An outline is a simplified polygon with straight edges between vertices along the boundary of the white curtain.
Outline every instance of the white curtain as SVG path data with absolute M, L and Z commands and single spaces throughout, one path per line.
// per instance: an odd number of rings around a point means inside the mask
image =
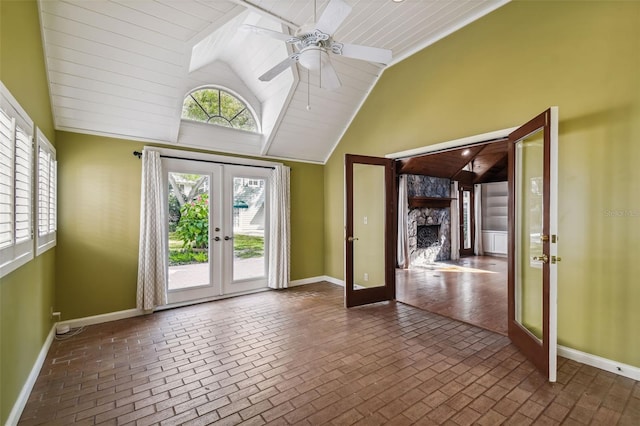
M 408 200 L 407 179 L 407 175 L 400 175 L 399 181 L 398 204 L 398 226 L 397 249 L 397 266 L 404 269 L 409 268 L 410 260 L 408 246 Z
M 273 289 L 288 288 L 290 277 L 290 168 L 286 166 L 276 166 L 272 174 L 270 194 L 271 194 L 269 254 L 269 269 L 268 286 Z
M 475 224 L 474 247 L 474 255 L 483 255 L 484 253 L 483 249 L 482 236 L 482 184 L 474 184 L 474 216 Z
M 137 308 L 147 311 L 151 310 L 158 306 L 166 304 L 167 261 L 168 253 L 167 242 L 164 236 L 165 228 L 167 221 L 166 208 L 163 195 L 163 179 L 160 155 L 157 151 L 145 149 L 142 154 L 142 169 L 141 202 L 139 252 L 137 287 Z
M 459 194 L 458 189 L 458 182 L 454 180 L 451 184 L 451 198 L 452 198 L 450 211 L 451 221 L 451 260 L 458 260 L 460 257 L 460 248 L 459 227 L 460 223 L 459 216 L 459 202 L 458 198 Z

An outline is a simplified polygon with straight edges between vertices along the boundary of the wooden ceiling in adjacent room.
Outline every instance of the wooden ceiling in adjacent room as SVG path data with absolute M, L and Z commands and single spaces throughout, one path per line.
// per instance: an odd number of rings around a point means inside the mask
M 480 145 L 460 148 L 442 152 L 427 154 L 400 160 L 399 174 L 412 174 L 446 178 L 468 184 L 507 181 L 508 147 L 508 141 L 504 140 Z M 467 164 L 471 164 L 470 170 L 464 170 Z

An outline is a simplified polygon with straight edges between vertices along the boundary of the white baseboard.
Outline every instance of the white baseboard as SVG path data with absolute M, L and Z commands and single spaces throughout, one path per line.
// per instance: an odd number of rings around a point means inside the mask
M 142 315 L 146 312 L 142 311 L 144 310 L 132 309 L 119 311 L 87 317 L 69 320 L 59 322 L 57 325 L 67 325 L 71 328 L 75 328 L 85 326 L 103 323 Z
M 333 284 L 336 285 L 343 287 L 345 286 L 345 284 L 344 280 L 339 279 L 329 276 L 325 276 L 324 275 L 323 280 Z
M 568 359 L 575 361 L 629 378 L 640 382 L 640 368 L 601 357 L 574 349 L 558 345 L 558 355 Z
M 297 280 L 292 281 L 289 283 L 289 287 L 293 287 L 297 286 L 310 284 L 319 282 L 326 281 L 337 285 L 344 286 L 344 282 L 335 278 L 326 275 L 324 276 L 319 276 L 313 277 Z
M 55 336 L 55 323 L 51 329 L 29 374 L 14 404 L 5 424 L 7 426 L 12 426 L 17 425 L 18 422 L 41 370 L 47 355 Z

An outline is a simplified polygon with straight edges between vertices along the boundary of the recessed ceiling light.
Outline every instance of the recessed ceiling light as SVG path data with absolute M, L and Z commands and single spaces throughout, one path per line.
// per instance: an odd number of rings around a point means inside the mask
M 400 3 L 404 1 L 405 0 L 391 0 L 396 3 Z
M 471 151 L 469 149 L 465 149 L 462 153 L 462 156 L 466 156 L 465 157 L 469 155 L 470 155 Z

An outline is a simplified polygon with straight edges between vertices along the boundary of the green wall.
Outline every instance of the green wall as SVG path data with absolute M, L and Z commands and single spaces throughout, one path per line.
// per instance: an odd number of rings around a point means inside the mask
M 140 201 L 141 161 L 132 155 L 133 150 L 142 150 L 143 143 L 59 131 L 56 136 L 58 157 L 59 201 L 56 294 L 59 309 L 65 319 L 77 318 L 135 308 L 138 252 Z M 291 280 L 323 275 L 324 232 L 323 227 L 323 166 L 305 163 L 289 162 L 291 171 Z
M 386 70 L 325 167 L 325 274 L 339 278 L 343 277 L 343 155 L 347 153 L 381 155 L 519 125 L 553 105 L 559 106 L 560 121 L 559 164 L 559 250 L 563 259 L 559 267 L 559 343 L 583 351 L 640 367 L 640 340 L 638 336 L 640 288 L 640 244 L 640 169 L 637 165 L 640 151 L 640 2 L 518 2 L 510 3 L 404 61 Z
M 51 249 L 10 274 L 0 278 L 0 423 L 4 424 L 28 376 L 52 326 L 49 309 L 54 306 L 54 285 L 56 249 Z M 45 70 L 36 1 L 13 1 L 1 0 L 0 5 L 0 79 L 54 146 L 55 138 Z

